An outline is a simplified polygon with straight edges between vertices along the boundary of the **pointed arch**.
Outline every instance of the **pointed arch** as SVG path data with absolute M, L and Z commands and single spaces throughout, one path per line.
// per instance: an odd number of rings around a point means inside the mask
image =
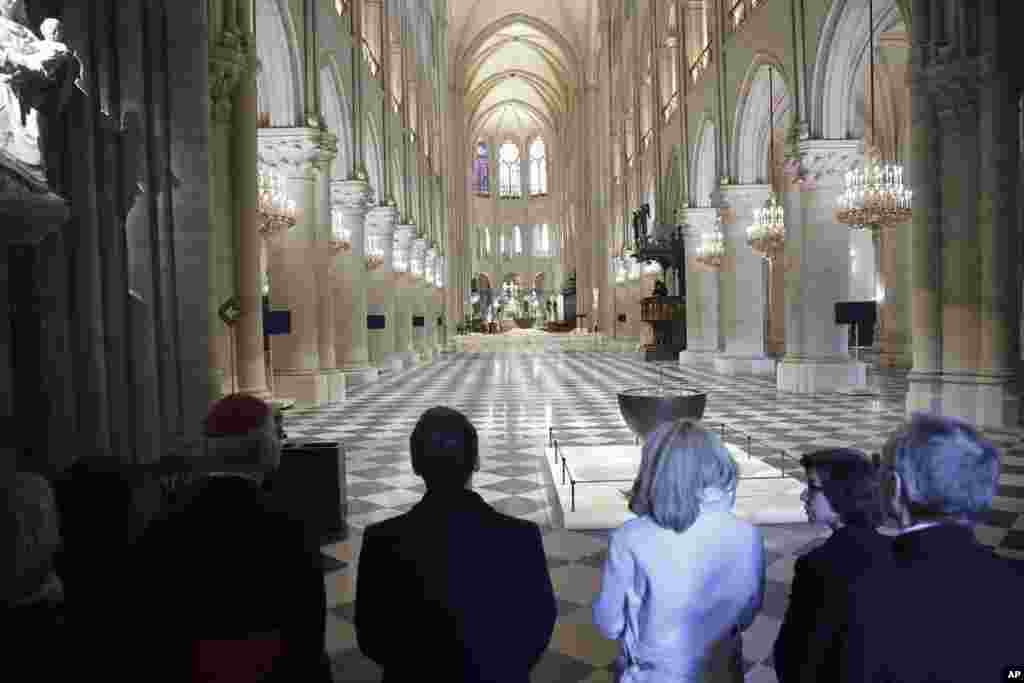
M 854 139 L 862 137 L 864 128 L 863 112 L 864 70 L 867 64 L 870 32 L 867 3 L 835 0 L 824 22 L 817 47 L 807 103 L 811 136 L 826 139 Z M 896 0 L 878 0 L 874 10 L 875 35 L 895 28 L 903 22 L 903 16 Z
M 766 53 L 757 53 L 754 58 L 740 87 L 735 116 L 729 175 L 737 178 L 740 184 L 768 184 L 770 147 L 769 129 L 772 110 L 769 101 L 769 92 L 775 96 L 774 113 L 775 129 L 783 128 L 792 115 L 793 106 L 789 83 L 790 78 L 779 59 Z M 780 164 L 784 150 L 776 143 L 775 150 L 776 165 Z
M 288 0 L 255 0 L 256 49 L 257 57 L 260 65 L 257 78 L 257 110 L 270 113 L 273 126 L 293 126 L 301 123 L 303 108 L 301 58 L 298 48 L 298 38 L 288 7 Z
M 717 188 L 716 149 L 716 128 L 712 119 L 706 118 L 702 125 L 695 154 L 692 155 L 692 180 L 691 184 L 692 192 L 689 203 L 691 207 L 712 207 L 712 194 Z
M 346 81 L 339 77 L 338 66 L 333 54 L 329 54 L 320 74 L 323 117 L 330 131 L 338 137 L 338 154 L 333 165 L 333 177 L 340 179 L 347 177 L 352 168 L 352 158 L 353 132 L 347 103 L 350 96 L 345 89 Z

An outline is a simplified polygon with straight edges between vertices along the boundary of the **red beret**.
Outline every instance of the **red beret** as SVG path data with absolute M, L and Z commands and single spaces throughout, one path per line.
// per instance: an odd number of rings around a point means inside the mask
M 212 406 L 205 420 L 204 429 L 206 436 L 227 436 L 242 435 L 263 427 L 272 414 L 269 404 L 253 396 L 241 394 L 232 394 L 221 399 Z

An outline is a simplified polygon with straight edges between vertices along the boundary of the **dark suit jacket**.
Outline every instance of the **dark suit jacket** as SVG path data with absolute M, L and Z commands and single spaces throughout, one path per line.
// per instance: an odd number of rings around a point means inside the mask
M 369 526 L 365 532 L 358 567 L 355 623 L 359 647 L 363 653 L 383 668 L 385 682 L 419 681 L 427 677 L 460 682 L 527 683 L 529 672 L 549 645 L 557 610 L 538 525 L 498 513 L 473 491 L 463 490 L 452 493 L 427 492 L 421 501 L 403 515 Z
M 1024 580 L 1009 564 L 976 541 L 970 528 L 947 524 L 905 533 L 894 540 L 894 564 L 866 574 L 851 587 L 849 594 L 850 623 L 842 656 L 843 680 L 853 683 L 914 683 L 919 682 L 968 683 L 1001 679 L 1003 667 L 1024 663 L 1024 639 L 1019 631 L 1024 607 Z
M 838 640 L 846 618 L 842 611 L 845 606 L 845 594 L 848 584 L 872 567 L 892 561 L 891 539 L 872 529 L 844 526 L 835 531 L 823 544 L 802 556 L 796 561 L 789 605 L 773 650 L 776 675 L 780 683 L 812 683 L 816 681 L 835 681 L 838 677 Z
M 329 663 L 325 655 L 326 596 L 319 551 L 300 523 L 292 520 L 259 485 L 239 476 L 206 477 L 185 492 L 173 509 L 150 525 L 137 547 L 140 612 L 138 617 L 145 625 L 141 653 L 158 657 L 169 680 L 188 680 L 169 673 L 188 665 L 195 640 L 239 639 L 256 633 L 279 632 L 288 654 L 275 665 L 273 681 L 330 681 Z

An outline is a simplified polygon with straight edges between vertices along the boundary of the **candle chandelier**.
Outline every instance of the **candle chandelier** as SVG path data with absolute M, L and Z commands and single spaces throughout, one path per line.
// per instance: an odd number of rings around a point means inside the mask
M 332 211 L 332 234 L 329 245 L 333 252 L 346 251 L 350 251 L 352 247 L 351 238 L 351 231 L 344 223 L 342 213 L 336 209 Z
M 717 269 L 721 267 L 724 256 L 724 240 L 723 233 L 721 228 L 722 220 L 720 215 L 716 215 L 714 229 L 710 232 L 705 232 L 702 236 L 702 240 L 696 251 L 696 260 L 705 267 L 713 269 Z
M 747 243 L 755 252 L 766 258 L 771 258 L 784 247 L 785 237 L 784 210 L 777 202 L 775 193 L 772 191 L 766 207 L 754 210 L 754 223 L 747 228 Z M 769 183 L 773 185 L 775 171 L 774 160 L 774 110 L 773 69 L 769 65 L 769 105 L 770 111 L 769 132 Z
M 367 235 L 366 246 L 366 255 L 365 260 L 367 270 L 372 271 L 384 264 L 386 236 L 369 234 Z
M 268 237 L 290 228 L 296 224 L 298 217 L 298 213 L 295 202 L 285 196 L 283 180 L 280 175 L 268 171 L 258 174 L 258 186 L 257 209 L 260 220 L 260 233 Z
M 844 191 L 837 199 L 836 220 L 854 229 L 875 229 L 907 222 L 912 218 L 912 192 L 903 185 L 903 166 L 896 163 L 882 163 L 880 152 L 874 144 L 875 132 L 875 98 L 873 1 L 869 0 L 869 61 L 871 88 L 871 142 L 866 149 L 863 168 L 847 172 Z

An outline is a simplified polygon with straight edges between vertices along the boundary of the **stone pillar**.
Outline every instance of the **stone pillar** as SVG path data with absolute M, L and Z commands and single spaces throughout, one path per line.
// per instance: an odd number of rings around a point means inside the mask
M 403 367 L 403 361 L 395 353 L 396 300 L 395 283 L 395 224 L 398 219 L 398 212 L 393 206 L 380 206 L 372 208 L 366 217 L 366 230 L 369 239 L 376 240 L 383 251 L 383 262 L 369 273 L 367 297 L 367 315 L 384 315 L 385 328 L 368 330 L 369 359 L 372 364 L 381 372 L 399 372 Z
M 879 367 L 909 370 L 912 365 L 910 328 L 911 308 L 911 291 L 909 277 L 912 270 L 911 258 L 912 224 L 908 224 L 882 229 L 879 234 L 880 243 L 879 254 L 879 281 L 881 299 L 879 303 Z
M 416 365 L 416 356 L 412 340 L 412 323 L 411 286 L 415 279 L 411 272 L 412 244 L 416 234 L 416 226 L 412 224 L 401 224 L 396 227 L 394 238 L 395 302 L 395 323 L 393 327 L 395 342 L 395 354 L 406 368 Z
M 806 140 L 799 143 L 804 165 L 815 182 L 801 190 L 793 186 L 783 195 L 786 214 L 786 244 L 783 257 L 787 261 L 786 284 L 786 335 L 787 351 L 778 371 L 777 385 L 779 390 L 800 393 L 814 393 L 844 390 L 866 384 L 866 364 L 850 360 L 847 327 L 835 325 L 835 303 L 849 299 L 850 247 L 850 228 L 835 221 L 836 198 L 842 190 L 846 172 L 858 166 L 862 158 L 860 141 L 843 140 Z
M 437 261 L 437 250 L 435 246 L 429 246 L 426 252 L 425 259 L 423 288 L 425 344 L 431 358 L 439 351 L 436 342 L 436 325 L 435 284 Z
M 241 314 L 234 328 L 238 379 L 237 391 L 265 399 L 271 396 L 267 380 L 262 311 L 261 253 L 263 246 L 258 211 L 258 167 L 259 151 L 257 131 L 257 93 L 254 56 L 251 71 L 239 81 L 232 118 L 232 176 L 237 226 L 236 240 L 237 248 L 237 293 Z
M 332 201 L 342 224 L 349 234 L 352 249 L 339 255 L 338 287 L 334 301 L 336 312 L 335 342 L 340 366 L 344 373 L 346 386 L 351 387 L 377 380 L 377 369 L 370 365 L 366 318 L 367 312 L 365 226 L 370 189 L 368 182 L 361 180 L 344 180 L 332 182 Z
M 209 161 L 210 202 L 209 275 L 209 331 L 208 346 L 211 402 L 238 386 L 234 368 L 235 348 L 231 348 L 232 330 L 225 324 L 217 313 L 221 305 L 234 294 L 237 286 L 235 232 L 239 215 L 234 201 L 235 161 L 235 144 L 243 141 L 234 137 L 233 125 L 241 124 L 246 133 L 253 134 L 245 142 L 249 156 L 254 156 L 256 115 L 254 103 L 248 100 L 252 95 L 249 90 L 238 87 L 242 80 L 254 78 L 255 61 L 253 35 L 243 31 L 244 40 L 238 41 L 237 27 L 231 26 L 222 35 L 211 41 L 209 62 L 210 78 L 210 124 Z M 252 172 L 240 173 L 239 184 L 252 180 Z M 242 121 L 237 117 L 252 117 L 251 121 Z M 221 27 L 218 23 L 213 29 L 219 32 Z M 244 111 L 236 111 L 239 105 L 244 107 Z M 236 327 L 233 331 L 236 335 L 240 330 Z
M 410 315 L 414 323 L 416 318 L 421 318 L 425 317 L 422 282 L 424 274 L 427 246 L 427 240 L 423 238 L 416 238 L 412 244 L 409 263 L 410 267 L 409 271 L 413 278 L 409 292 Z M 412 325 L 412 346 L 419 360 L 430 360 L 426 357 L 426 329 L 425 324 L 420 326 Z
M 319 326 L 320 297 L 317 288 L 324 280 L 317 277 L 317 263 L 323 263 L 322 251 L 328 246 L 319 233 L 323 214 L 330 208 L 322 204 L 323 196 L 318 185 L 328 173 L 329 161 L 333 157 L 332 145 L 337 143 L 333 135 L 314 128 L 260 128 L 259 139 L 261 162 L 275 168 L 286 177 L 286 194 L 296 202 L 300 215 L 295 226 L 271 242 L 269 252 L 270 301 L 273 308 L 291 311 L 291 333 L 270 337 L 275 395 L 294 399 L 298 406 L 320 406 L 330 400 L 329 380 L 321 368 Z
M 335 309 L 333 297 L 337 287 L 338 276 L 337 267 L 337 250 L 331 248 L 333 232 L 333 216 L 331 196 L 331 172 L 330 165 L 336 155 L 337 141 L 335 136 L 331 135 L 324 140 L 323 171 L 318 174 L 317 185 L 319 196 L 319 206 L 327 210 L 318 211 L 316 260 L 314 264 L 317 274 L 318 314 L 318 349 L 321 372 L 327 383 L 328 393 L 327 400 L 332 403 L 344 401 L 345 396 L 345 377 L 339 367 L 335 344 Z
M 725 253 L 721 273 L 722 324 L 725 350 L 713 360 L 717 372 L 729 375 L 744 374 L 775 375 L 775 361 L 765 355 L 765 302 L 764 283 L 766 264 L 763 258 L 751 250 L 746 241 L 747 227 L 752 223 L 754 209 L 763 207 L 770 194 L 770 185 L 722 185 L 720 191 L 731 220 L 722 222 L 725 241 Z
M 913 290 L 912 308 L 914 361 L 907 398 L 907 411 L 922 410 L 958 417 L 983 427 L 1002 428 L 1015 427 L 1020 421 L 1013 339 L 1020 315 L 1015 268 L 1019 245 L 1016 207 L 1019 172 L 1016 94 L 1011 76 L 1016 52 L 1004 46 L 1000 22 L 1012 19 L 995 4 L 983 4 L 972 12 L 962 12 L 959 23 L 934 21 L 934 3 L 914 2 L 913 24 L 929 27 L 913 34 L 911 101 L 914 151 Z
M 719 351 L 719 290 L 720 270 L 710 269 L 698 263 L 696 259 L 697 249 L 702 241 L 704 233 L 713 231 L 718 210 L 713 208 L 689 208 L 680 210 L 682 220 L 685 226 L 686 272 L 686 298 L 687 348 L 679 354 L 680 364 L 711 363 L 715 354 Z

